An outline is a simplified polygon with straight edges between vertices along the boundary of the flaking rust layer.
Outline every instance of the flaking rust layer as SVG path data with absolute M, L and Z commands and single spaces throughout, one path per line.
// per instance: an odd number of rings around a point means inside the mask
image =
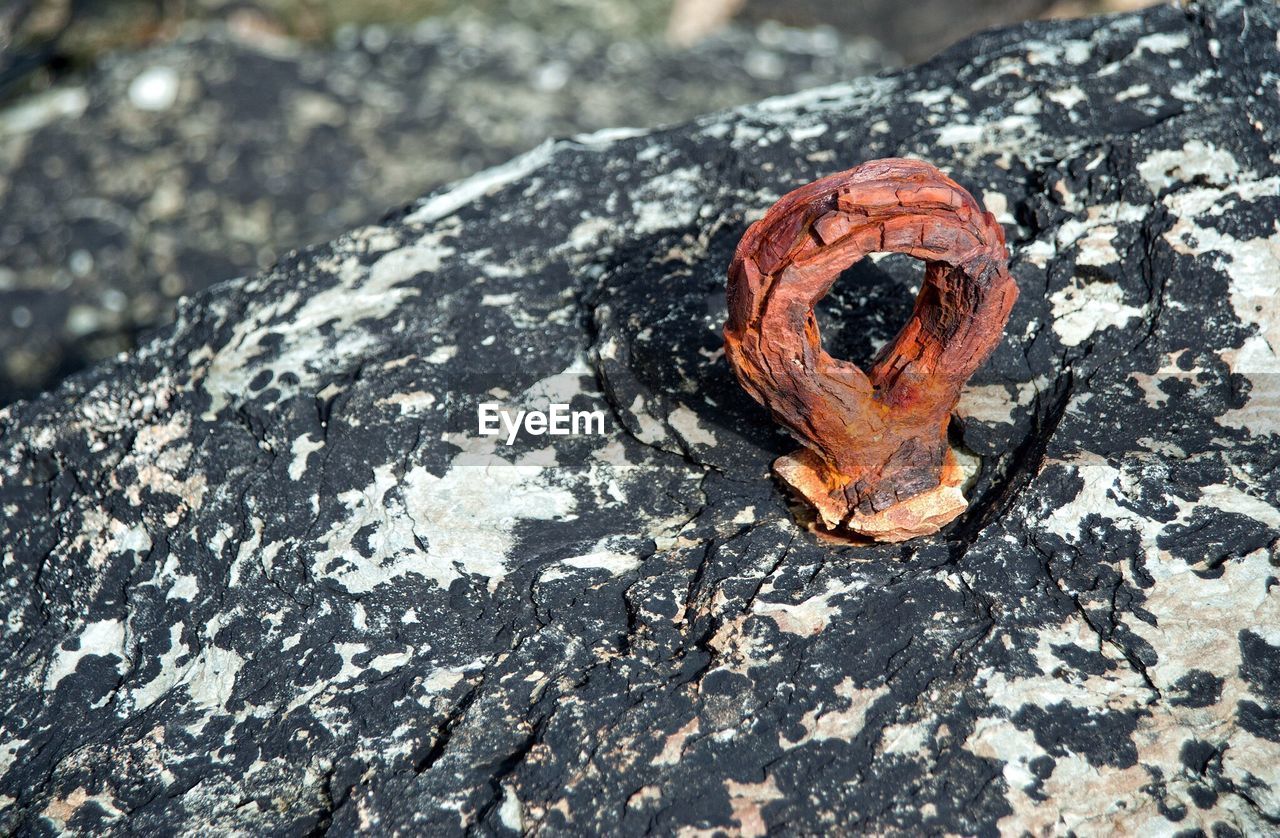
M 743 235 L 729 269 L 725 354 L 741 385 L 805 447 L 774 462 L 774 473 L 815 508 L 818 529 L 849 532 L 883 541 L 900 541 L 937 531 L 964 511 L 963 474 L 948 446 L 947 426 L 963 385 L 997 345 L 1018 292 L 1007 268 L 1007 253 L 1001 225 L 968 192 L 928 162 L 888 157 L 815 181 L 784 196 Z M 925 261 L 924 278 L 911 315 L 896 337 L 877 354 L 868 371 L 824 352 L 813 308 L 846 268 L 872 252 L 900 252 Z

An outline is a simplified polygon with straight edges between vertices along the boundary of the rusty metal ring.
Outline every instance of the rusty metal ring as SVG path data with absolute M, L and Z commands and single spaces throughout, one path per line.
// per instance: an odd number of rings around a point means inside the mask
M 924 161 L 892 158 L 872 161 L 808 184 L 784 196 L 743 235 L 729 269 L 725 354 L 740 384 L 806 448 L 775 462 L 775 473 L 815 507 L 821 529 L 852 532 L 883 540 L 899 540 L 934 532 L 966 508 L 946 431 L 963 384 L 997 346 L 1018 292 L 1008 270 L 1004 234 L 998 222 L 966 190 Z M 924 278 L 910 319 L 864 371 L 853 363 L 833 358 L 822 349 L 814 308 L 844 269 L 872 252 L 900 252 L 925 261 Z

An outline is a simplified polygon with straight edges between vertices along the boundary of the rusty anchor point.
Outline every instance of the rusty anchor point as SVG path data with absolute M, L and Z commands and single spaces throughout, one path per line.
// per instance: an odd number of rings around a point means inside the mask
M 1018 292 L 1007 268 L 1007 254 L 1002 227 L 965 189 L 924 161 L 891 158 L 872 161 L 808 184 L 784 196 L 743 235 L 729 269 L 725 353 L 738 380 L 805 448 L 774 461 L 774 473 L 815 508 L 818 532 L 855 535 L 882 541 L 899 541 L 936 532 L 968 507 L 962 489 L 966 476 L 947 439 L 947 425 L 963 385 L 997 345 Z M 876 355 L 868 372 L 824 352 L 813 308 L 845 268 L 872 252 L 901 252 L 925 261 L 924 279 L 912 314 L 897 336 Z

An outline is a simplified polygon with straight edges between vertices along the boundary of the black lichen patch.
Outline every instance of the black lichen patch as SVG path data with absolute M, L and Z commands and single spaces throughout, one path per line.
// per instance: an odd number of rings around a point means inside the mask
M 1230 559 L 1240 557 L 1264 548 L 1280 538 L 1280 531 L 1255 518 L 1244 514 L 1200 506 L 1185 523 L 1174 523 L 1162 533 L 1157 542 L 1158 546 L 1190 564 L 1200 564 L 1206 569 L 1212 569 Z
M 1124 768 L 1137 763 L 1137 750 L 1131 738 L 1137 725 L 1137 714 L 1091 712 L 1086 709 L 1060 703 L 1044 707 L 1024 706 L 1013 719 L 1014 725 L 1033 731 L 1037 741 L 1051 756 L 1064 756 L 1068 751 L 1084 756 L 1092 765 L 1107 765 Z
M 1221 696 L 1225 679 L 1203 669 L 1192 669 L 1171 684 L 1169 701 L 1173 704 L 1196 708 L 1212 706 L 1218 702 Z
M 1239 638 L 1241 661 L 1240 674 L 1255 694 L 1262 698 L 1273 699 L 1280 696 L 1280 646 L 1271 644 L 1252 629 L 1245 629 L 1240 632 Z

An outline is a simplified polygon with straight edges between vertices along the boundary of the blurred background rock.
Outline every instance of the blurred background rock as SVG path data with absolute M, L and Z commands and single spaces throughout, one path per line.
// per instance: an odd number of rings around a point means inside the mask
M 757 0 L 0 0 L 0 405 L 48 389 L 69 373 L 133 346 L 141 332 L 166 322 L 177 297 L 270 264 L 287 250 L 331 238 L 439 185 L 508 159 L 548 138 L 619 126 L 650 126 L 919 60 L 978 29 L 1031 17 L 1115 11 L 1148 4 L 1147 0 L 868 0 L 768 3 Z

